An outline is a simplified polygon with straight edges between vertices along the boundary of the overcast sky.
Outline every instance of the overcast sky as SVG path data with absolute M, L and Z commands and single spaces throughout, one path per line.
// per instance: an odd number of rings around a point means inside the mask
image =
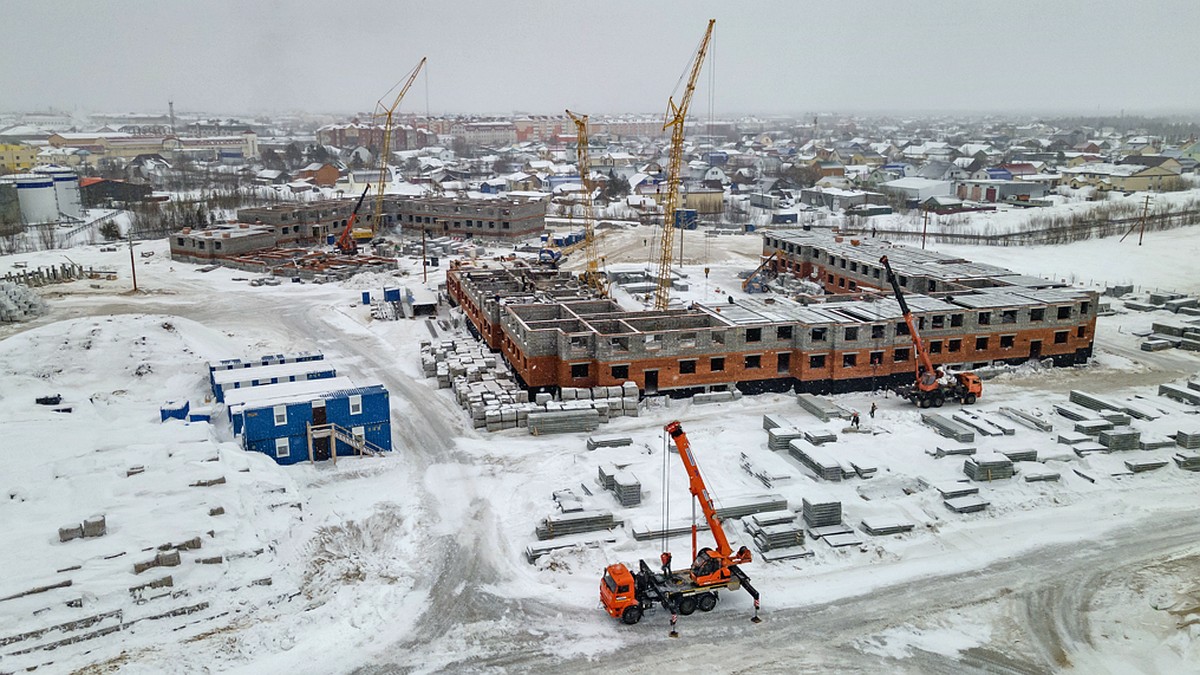
M 330 112 L 367 110 L 425 55 L 429 58 L 427 78 L 419 78 L 400 110 L 444 112 L 556 113 L 567 107 L 590 113 L 661 112 L 701 38 L 708 18 L 717 20 L 710 57 L 693 102 L 692 113 L 796 113 L 857 111 L 1069 112 L 1090 113 L 1149 112 L 1200 113 L 1199 0 L 1112 1 L 1010 0 L 989 3 L 960 1 L 786 0 L 778 2 L 593 1 L 584 3 L 542 1 L 382 2 L 103 0 L 68 2 L 1 0 L 0 5 L 8 29 L 0 43 L 0 110 L 57 108 L 90 111 L 164 111 L 170 98 L 179 110 L 236 113 L 295 110 Z

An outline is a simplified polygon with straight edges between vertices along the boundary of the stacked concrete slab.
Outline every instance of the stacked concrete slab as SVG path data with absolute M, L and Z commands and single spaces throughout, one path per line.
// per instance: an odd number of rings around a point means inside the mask
M 538 540 L 544 540 L 564 535 L 611 529 L 617 524 L 611 512 L 595 511 L 580 511 L 574 513 L 548 516 L 534 529 Z
M 592 436 L 587 439 L 586 445 L 588 450 L 592 451 L 602 447 L 622 447 L 632 445 L 632 438 L 621 436 Z
M 755 514 L 788 509 L 788 501 L 779 494 L 764 494 L 738 498 L 725 498 L 721 507 L 715 510 L 717 516 L 721 519 L 742 518 Z
M 761 482 L 766 488 L 773 488 L 777 483 L 789 481 L 791 478 L 791 474 L 784 474 L 774 473 L 762 468 L 755 464 L 747 454 L 743 452 L 740 457 L 740 467 L 747 473 Z
M 1000 452 L 1012 462 L 1034 462 L 1038 461 L 1038 452 L 1034 449 L 1028 449 L 1026 450 L 1009 450 L 1002 451 Z
M 769 449 L 774 451 L 785 450 L 789 448 L 792 441 L 803 438 L 804 432 L 798 428 L 790 427 L 777 427 L 768 430 L 768 445 Z
M 1126 451 L 1139 449 L 1140 432 L 1135 430 L 1124 427 L 1100 432 L 1098 442 L 1110 450 L 1115 451 Z
M 540 435 L 560 433 L 576 433 L 593 431 L 598 428 L 601 421 L 599 410 L 592 408 L 587 409 L 535 412 L 528 413 L 527 424 L 531 435 Z
M 975 433 L 971 429 L 960 423 L 956 422 L 948 416 L 940 413 L 922 413 L 922 421 L 926 424 L 933 427 L 941 435 L 948 437 L 963 443 L 969 443 L 975 441 Z
M 692 396 L 692 400 L 693 404 L 707 404 L 729 402 L 739 400 L 742 395 L 740 391 L 735 389 L 727 391 L 703 393 L 699 393 Z
M 1164 467 L 1168 464 L 1168 460 L 1148 459 L 1131 459 L 1124 462 L 1127 469 L 1134 473 L 1140 473 L 1153 470 Z
M 804 439 L 815 445 L 823 445 L 823 444 L 837 441 L 837 436 L 835 433 L 823 430 L 804 431 Z
M 763 417 L 763 429 L 766 431 L 776 428 L 785 427 L 789 428 L 796 426 L 788 420 L 777 414 L 765 414 Z
M 841 501 L 811 502 L 806 497 L 802 501 L 802 518 L 809 527 L 820 527 L 840 525 L 843 518 Z
M 1191 429 L 1187 430 L 1179 430 L 1175 436 L 1175 441 L 1178 446 L 1187 449 L 1200 449 L 1200 429 Z
M 841 481 L 845 475 L 840 461 L 820 448 L 802 440 L 792 440 L 789 445 L 789 453 L 815 474 L 819 478 L 829 481 Z
M 1172 458 L 1179 468 L 1190 471 L 1200 471 L 1200 453 L 1185 451 L 1175 452 Z
M 612 479 L 613 485 L 612 490 L 618 501 L 622 506 L 629 507 L 635 506 L 641 503 L 641 486 L 640 482 L 631 472 L 622 470 L 616 473 Z
M 1159 385 L 1158 395 L 1176 400 L 1193 405 L 1200 405 L 1200 391 L 1198 391 L 1192 386 L 1193 382 L 1189 382 L 1187 387 L 1167 383 Z
M 801 407 L 815 416 L 822 421 L 827 422 L 835 418 L 847 418 L 850 416 L 844 409 L 825 398 L 808 393 L 797 394 L 797 401 Z
M 1053 430 L 1053 425 L 1047 421 L 1040 418 L 1025 411 L 1005 406 L 1002 406 L 998 409 L 1000 414 L 1005 416 L 1027 427 L 1040 431 L 1049 432 Z
M 968 458 L 964 463 L 964 473 L 973 480 L 980 481 L 987 481 L 1002 480 L 1010 478 L 1014 475 L 1013 462 L 1003 454 L 993 452 L 991 453 L 984 453 Z
M 761 551 L 769 551 L 777 549 L 803 546 L 805 542 L 803 526 L 793 522 L 789 522 L 763 526 L 747 523 L 746 528 L 755 543 Z
M 911 531 L 915 527 L 912 522 L 902 518 L 890 517 L 874 516 L 861 519 L 860 525 L 863 531 L 872 536 L 882 536 L 907 532 Z

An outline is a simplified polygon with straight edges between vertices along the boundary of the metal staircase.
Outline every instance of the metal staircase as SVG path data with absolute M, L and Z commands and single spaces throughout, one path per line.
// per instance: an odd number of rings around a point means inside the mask
M 313 440 L 331 438 L 330 458 L 336 463 L 337 454 L 336 449 L 336 443 L 340 442 L 353 448 L 358 455 L 378 456 L 387 451 L 362 437 L 358 437 L 345 428 L 333 423 L 319 425 L 307 425 L 307 431 L 310 463 L 313 460 Z

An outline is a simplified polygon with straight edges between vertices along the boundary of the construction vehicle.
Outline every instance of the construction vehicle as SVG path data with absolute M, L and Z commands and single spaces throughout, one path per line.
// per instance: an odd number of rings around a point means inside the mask
M 672 244 L 675 230 L 674 221 L 676 212 L 681 206 L 680 187 L 684 137 L 684 124 L 704 58 L 711 40 L 715 19 L 710 19 L 705 33 L 691 64 L 691 72 L 679 105 L 675 104 L 673 97 L 669 98 L 663 130 L 671 129 L 672 137 L 668 167 L 666 193 L 663 214 L 663 223 L 660 247 L 660 255 L 654 304 L 655 310 L 668 310 L 672 282 L 670 269 L 673 258 Z
M 751 621 L 758 622 L 759 594 L 739 565 L 752 562 L 751 551 L 743 545 L 735 554 L 730 545 L 690 448 L 690 444 L 679 421 L 672 421 L 663 428 L 672 437 L 689 478 L 689 491 L 700 505 L 716 544 L 716 548 L 705 547 L 697 550 L 697 527 L 693 522 L 692 531 L 693 562 L 686 572 L 674 572 L 669 569 L 670 553 L 664 553 L 662 571 L 657 573 L 643 560 L 639 560 L 638 571 L 632 571 L 623 563 L 612 564 L 606 568 L 600 584 L 600 600 L 609 615 L 629 625 L 638 623 L 647 610 L 658 604 L 672 613 L 686 616 L 698 609 L 704 612 L 711 611 L 717 603 L 720 589 L 735 591 L 743 588 L 753 597 L 755 613 Z
M 922 408 L 941 407 L 946 400 L 956 400 L 965 405 L 974 403 L 982 394 L 982 384 L 978 375 L 972 372 L 947 373 L 933 364 L 918 331 L 918 327 L 910 311 L 899 283 L 885 254 L 880 261 L 899 304 L 917 355 L 917 369 L 915 383 L 894 388 L 897 394 Z
M 370 186 L 368 185 L 364 190 L 356 204 L 349 219 L 340 236 L 336 241 L 336 247 L 343 253 L 349 255 L 356 254 L 358 246 L 356 238 L 353 236 L 354 226 L 358 213 L 362 205 Z
M 779 255 L 779 251 L 773 251 L 769 256 L 765 256 L 759 266 L 754 270 L 744 280 L 742 284 L 742 291 L 749 293 L 764 293 L 769 292 L 768 283 L 779 275 L 772 263 Z
M 371 232 L 376 233 L 381 232 L 383 227 L 383 204 L 385 191 L 384 186 L 390 177 L 388 169 L 391 147 L 391 139 L 393 127 L 393 115 L 426 62 L 427 58 L 423 57 L 410 73 L 397 95 L 390 106 L 385 106 L 382 98 L 377 102 L 375 115 L 376 119 L 382 119 L 383 132 L 382 147 L 379 157 L 379 185 L 374 207 Z M 398 84 L 383 95 L 385 96 L 396 88 Z
M 566 113 L 576 126 L 577 132 L 577 163 L 583 189 L 584 223 L 584 242 L 587 258 L 582 280 L 601 298 L 608 296 L 608 281 L 599 271 L 594 222 L 593 196 L 595 185 L 590 176 L 588 115 L 579 116 L 566 109 Z

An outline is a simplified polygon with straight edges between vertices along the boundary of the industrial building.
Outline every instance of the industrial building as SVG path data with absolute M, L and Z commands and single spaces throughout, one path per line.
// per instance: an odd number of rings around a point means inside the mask
M 231 359 L 208 363 L 210 382 L 217 400 L 224 403 L 233 431 L 246 450 L 266 454 L 280 464 L 334 460 L 338 457 L 391 451 L 390 407 L 388 391 L 380 384 L 358 387 L 348 378 L 340 376 L 319 352 L 300 352 L 291 354 L 270 355 L 251 360 Z
M 388 196 L 384 206 L 386 224 L 394 224 L 408 231 L 423 230 L 433 236 L 482 237 L 508 239 L 523 239 L 540 234 L 545 228 L 546 201 L 539 199 L 510 198 L 474 199 L 439 197 L 418 197 Z
M 63 222 L 81 222 L 84 213 L 80 189 L 80 179 L 78 173 L 69 168 L 52 166 L 34 168 L 33 173 L 7 175 L 0 178 L 0 183 L 15 185 L 18 198 L 21 222 L 28 225 L 36 225 Z
M 491 348 L 501 352 L 526 388 L 613 386 L 632 379 L 644 393 L 668 392 L 682 394 L 714 390 L 835 392 L 868 389 L 911 381 L 918 360 L 898 303 L 886 293 L 880 257 L 888 254 L 935 364 L 980 367 L 999 361 L 1016 364 L 1029 359 L 1051 359 L 1057 366 L 1084 363 L 1091 357 L 1098 299 L 1096 293 L 941 254 L 873 241 L 847 240 L 813 232 L 764 233 L 764 252 L 776 272 L 820 282 L 827 294 L 796 299 L 771 295 L 724 304 L 695 303 L 690 308 L 629 312 L 610 299 L 590 299 L 559 275 L 518 265 L 485 268 L 460 265 L 447 272 L 447 293 L 463 310 L 470 325 Z

